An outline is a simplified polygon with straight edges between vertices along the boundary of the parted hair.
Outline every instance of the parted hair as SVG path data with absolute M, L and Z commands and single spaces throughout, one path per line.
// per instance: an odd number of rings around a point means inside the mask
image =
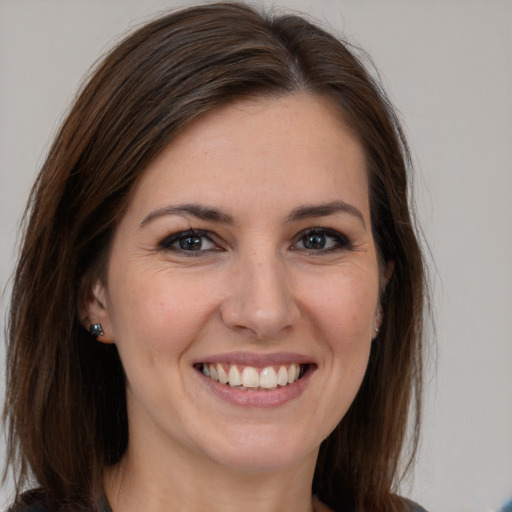
M 381 87 L 363 65 L 358 50 L 299 15 L 263 12 L 241 3 L 218 3 L 189 8 L 162 16 L 134 31 L 104 57 L 78 95 L 53 143 L 32 190 L 24 219 L 22 242 L 14 278 L 7 328 L 7 390 L 4 417 L 8 433 L 8 468 L 14 469 L 18 493 L 35 481 L 50 510 L 97 510 L 101 501 L 103 470 L 121 460 L 129 440 L 124 372 L 115 346 L 98 343 L 83 327 L 77 307 L 95 277 L 104 271 L 113 234 L 138 180 L 155 157 L 188 125 L 205 113 L 240 98 L 287 95 L 299 91 L 326 97 L 358 138 L 365 151 L 372 227 L 382 264 L 392 263 L 393 271 L 381 296 L 382 324 L 372 346 L 368 368 L 361 387 L 347 414 L 321 446 L 313 483 L 313 494 L 338 511 L 398 511 L 403 506 L 393 493 L 402 471 L 411 464 L 418 438 L 421 406 L 423 312 L 426 288 L 424 266 L 410 207 L 410 157 L 400 124 Z

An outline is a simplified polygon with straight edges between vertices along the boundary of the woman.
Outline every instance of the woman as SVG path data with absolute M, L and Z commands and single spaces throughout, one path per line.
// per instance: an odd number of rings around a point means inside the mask
M 11 510 L 149 510 L 192 510 L 357 511 L 415 510 L 414 506 L 394 495 L 409 409 L 414 401 L 412 454 L 419 429 L 421 377 L 421 340 L 424 287 L 423 263 L 407 205 L 407 148 L 396 117 L 380 89 L 343 43 L 298 16 L 265 16 L 244 5 L 226 3 L 191 8 L 160 18 L 133 33 L 106 57 L 79 96 L 57 136 L 34 187 L 12 297 L 9 328 L 7 417 L 9 428 L 9 463 L 18 467 L 18 491 L 32 472 L 40 488 L 19 496 Z

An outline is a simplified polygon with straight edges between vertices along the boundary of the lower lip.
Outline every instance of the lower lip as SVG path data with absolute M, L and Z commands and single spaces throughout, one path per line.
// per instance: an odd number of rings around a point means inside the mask
M 313 368 L 309 367 L 302 377 L 298 380 L 291 384 L 271 390 L 263 391 L 247 391 L 234 388 L 226 384 L 221 383 L 203 375 L 202 373 L 196 372 L 204 383 L 211 391 L 223 400 L 234 405 L 245 407 L 277 407 L 285 404 L 299 397 L 305 389 L 314 370 Z

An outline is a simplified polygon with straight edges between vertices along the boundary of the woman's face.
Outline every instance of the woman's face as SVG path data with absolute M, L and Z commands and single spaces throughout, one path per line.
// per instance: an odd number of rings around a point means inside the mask
M 355 397 L 366 369 L 372 339 L 379 322 L 378 301 L 381 278 L 371 226 L 365 160 L 362 148 L 326 99 L 304 94 L 239 101 L 212 112 L 186 128 L 148 168 L 139 183 L 114 236 L 105 283 L 95 283 L 95 299 L 88 305 L 90 322 L 102 321 L 106 337 L 117 345 L 126 374 L 131 449 L 169 460 L 184 454 L 190 460 L 206 460 L 239 470 L 256 471 L 278 470 L 315 456 L 319 445 L 342 418 Z

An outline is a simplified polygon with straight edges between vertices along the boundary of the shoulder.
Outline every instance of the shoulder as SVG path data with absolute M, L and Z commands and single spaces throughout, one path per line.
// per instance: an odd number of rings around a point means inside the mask
M 43 505 L 41 504 L 23 505 L 17 504 L 13 505 L 5 511 L 8 512 L 52 512 Z
M 412 501 L 405 498 L 398 498 L 399 502 L 404 506 L 404 512 L 427 512 L 423 507 Z M 338 508 L 334 509 L 328 507 L 320 501 L 315 497 L 313 499 L 313 504 L 315 512 L 338 512 Z
M 47 508 L 45 495 L 42 490 L 37 489 L 33 489 L 35 490 L 28 491 L 18 496 L 16 500 L 6 512 L 52 512 L 48 507 Z
M 41 489 L 33 489 L 17 496 L 15 502 L 4 512 L 57 512 L 60 510 L 67 510 L 72 509 L 74 510 L 78 507 L 63 507 L 62 505 L 52 506 L 50 504 L 46 493 Z M 103 495 L 100 499 L 99 511 L 103 512 L 112 512 L 107 500 Z M 92 512 L 92 509 L 86 509 L 90 512 Z M 79 508 L 83 511 L 83 506 Z
M 404 506 L 404 512 L 427 512 L 423 507 L 412 501 L 405 498 L 398 498 L 399 502 Z M 332 509 L 328 507 L 320 501 L 314 496 L 313 503 L 315 512 L 338 512 L 338 509 Z
M 416 503 L 407 499 L 403 498 L 402 499 L 404 505 L 405 505 L 407 512 L 427 512 L 425 509 Z

